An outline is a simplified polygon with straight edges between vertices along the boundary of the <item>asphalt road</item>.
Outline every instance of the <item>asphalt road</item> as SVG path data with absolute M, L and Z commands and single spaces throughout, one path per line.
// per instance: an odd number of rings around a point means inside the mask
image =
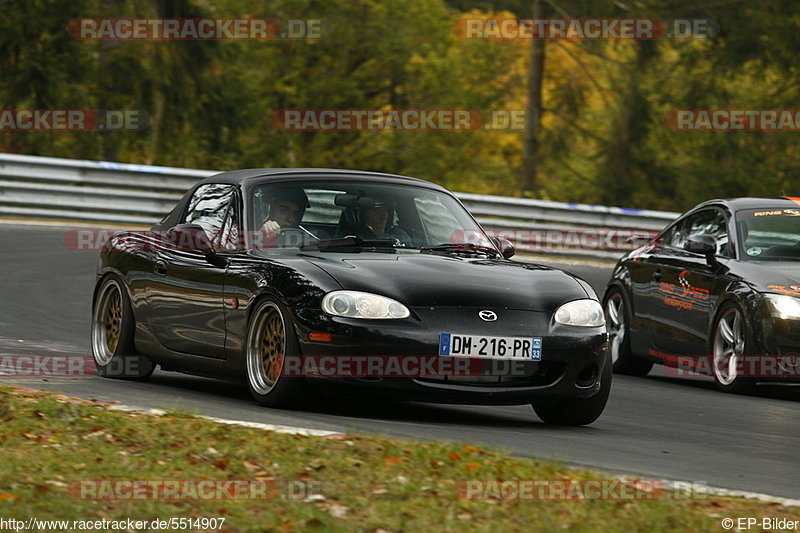
M 339 431 L 367 432 L 420 439 L 442 439 L 497 446 L 519 455 L 562 459 L 570 463 L 647 476 L 696 482 L 724 488 L 759 492 L 790 498 L 800 498 L 800 389 L 773 385 L 758 396 L 746 397 L 718 393 L 710 380 L 672 378 L 657 367 L 646 379 L 615 375 L 610 402 L 601 418 L 588 428 L 555 428 L 542 425 L 529 406 L 501 407 L 453 406 L 336 396 L 324 398 L 316 408 L 295 412 L 258 407 L 241 385 L 159 371 L 145 384 L 96 378 L 16 378 L 10 383 L 100 400 L 117 400 L 136 407 L 180 407 L 211 416 Z M 97 253 L 69 250 L 64 241 L 66 229 L 0 224 L 0 354 L 89 354 L 89 316 Z M 612 264 L 579 262 L 552 263 L 586 278 L 601 294 Z

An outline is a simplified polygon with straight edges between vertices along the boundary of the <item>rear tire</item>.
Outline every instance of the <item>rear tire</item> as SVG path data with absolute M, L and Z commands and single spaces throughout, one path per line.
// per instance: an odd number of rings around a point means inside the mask
M 603 306 L 605 312 L 607 329 L 609 336 L 609 349 L 613 371 L 617 373 L 638 376 L 645 376 L 652 368 L 653 362 L 636 356 L 631 351 L 630 346 L 631 342 L 629 325 L 631 321 L 629 307 L 624 291 L 616 287 L 612 287 L 606 293 Z
M 91 340 L 94 359 L 98 369 L 97 374 L 103 377 L 134 380 L 144 380 L 150 377 L 156 366 L 149 358 L 136 352 L 134 345 L 135 320 L 126 288 L 120 279 L 112 275 L 104 279 L 96 292 L 93 304 Z
M 722 306 L 715 321 L 710 342 L 712 358 L 712 373 L 718 388 L 723 391 L 740 394 L 749 394 L 755 391 L 756 385 L 756 378 L 742 376 L 738 365 L 742 358 L 751 353 L 751 342 L 748 336 L 746 319 L 740 308 L 731 301 Z
M 255 400 L 263 406 L 287 408 L 296 407 L 304 402 L 307 389 L 305 378 L 298 376 L 284 376 L 285 356 L 299 356 L 299 346 L 293 326 L 287 318 L 287 314 L 278 303 L 272 300 L 263 300 L 258 303 L 251 316 L 248 328 L 245 359 L 245 367 L 248 385 Z
M 610 360 L 605 363 L 600 379 L 601 383 L 600 390 L 594 395 L 587 398 L 570 398 L 551 403 L 533 404 L 534 411 L 545 424 L 567 426 L 578 426 L 591 424 L 602 414 L 607 403 L 611 388 L 612 376 Z

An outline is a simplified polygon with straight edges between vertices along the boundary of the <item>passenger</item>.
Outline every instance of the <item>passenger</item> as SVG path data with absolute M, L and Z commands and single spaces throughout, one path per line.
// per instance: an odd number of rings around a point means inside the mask
M 394 205 L 389 201 L 380 199 L 376 199 L 375 203 L 371 207 L 361 208 L 360 213 L 361 222 L 364 228 L 364 238 L 391 239 L 397 240 L 400 245 L 407 246 L 411 244 L 411 239 L 407 232 L 398 226 L 391 224 L 394 213 Z

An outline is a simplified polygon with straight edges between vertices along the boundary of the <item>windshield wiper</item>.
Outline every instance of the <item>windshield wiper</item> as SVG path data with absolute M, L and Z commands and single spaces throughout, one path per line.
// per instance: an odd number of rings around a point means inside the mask
M 348 248 L 394 248 L 397 241 L 394 239 L 366 239 L 359 237 L 350 235 L 345 237 L 337 239 L 333 239 L 321 240 L 301 245 L 299 248 L 303 250 L 313 249 L 323 251 L 331 249 Z
M 500 252 L 493 248 L 487 246 L 483 246 L 470 243 L 444 243 L 436 245 L 421 247 L 420 251 L 437 252 L 448 252 L 463 253 L 482 254 L 500 256 Z

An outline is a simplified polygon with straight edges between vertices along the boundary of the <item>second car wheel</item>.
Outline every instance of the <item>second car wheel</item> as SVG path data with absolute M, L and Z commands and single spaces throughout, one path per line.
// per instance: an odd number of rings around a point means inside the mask
M 743 394 L 754 392 L 756 383 L 755 378 L 742 375 L 743 369 L 747 367 L 744 360 L 750 352 L 750 346 L 751 342 L 748 337 L 746 320 L 742 311 L 735 303 L 729 302 L 722 306 L 717 316 L 711 336 L 711 347 L 713 376 L 719 389 L 724 391 Z
M 606 325 L 609 336 L 609 350 L 611 358 L 613 371 L 618 373 L 639 376 L 644 376 L 651 370 L 653 363 L 649 361 L 635 356 L 631 351 L 630 328 L 629 330 L 630 316 L 626 298 L 621 289 L 614 287 L 607 292 L 604 301 L 604 308 L 606 319 Z
M 156 366 L 149 358 L 136 352 L 134 345 L 135 320 L 125 286 L 120 279 L 113 275 L 104 278 L 95 294 L 92 313 L 91 336 L 92 353 L 100 376 L 114 378 L 141 380 L 149 378 Z
M 263 300 L 257 304 L 251 316 L 248 329 L 246 348 L 246 374 L 249 387 L 253 396 L 260 405 L 271 407 L 290 407 L 298 405 L 303 399 L 301 395 L 307 388 L 303 376 L 284 376 L 285 358 L 299 355 L 299 348 L 294 329 L 282 308 L 277 302 L 270 300 Z

